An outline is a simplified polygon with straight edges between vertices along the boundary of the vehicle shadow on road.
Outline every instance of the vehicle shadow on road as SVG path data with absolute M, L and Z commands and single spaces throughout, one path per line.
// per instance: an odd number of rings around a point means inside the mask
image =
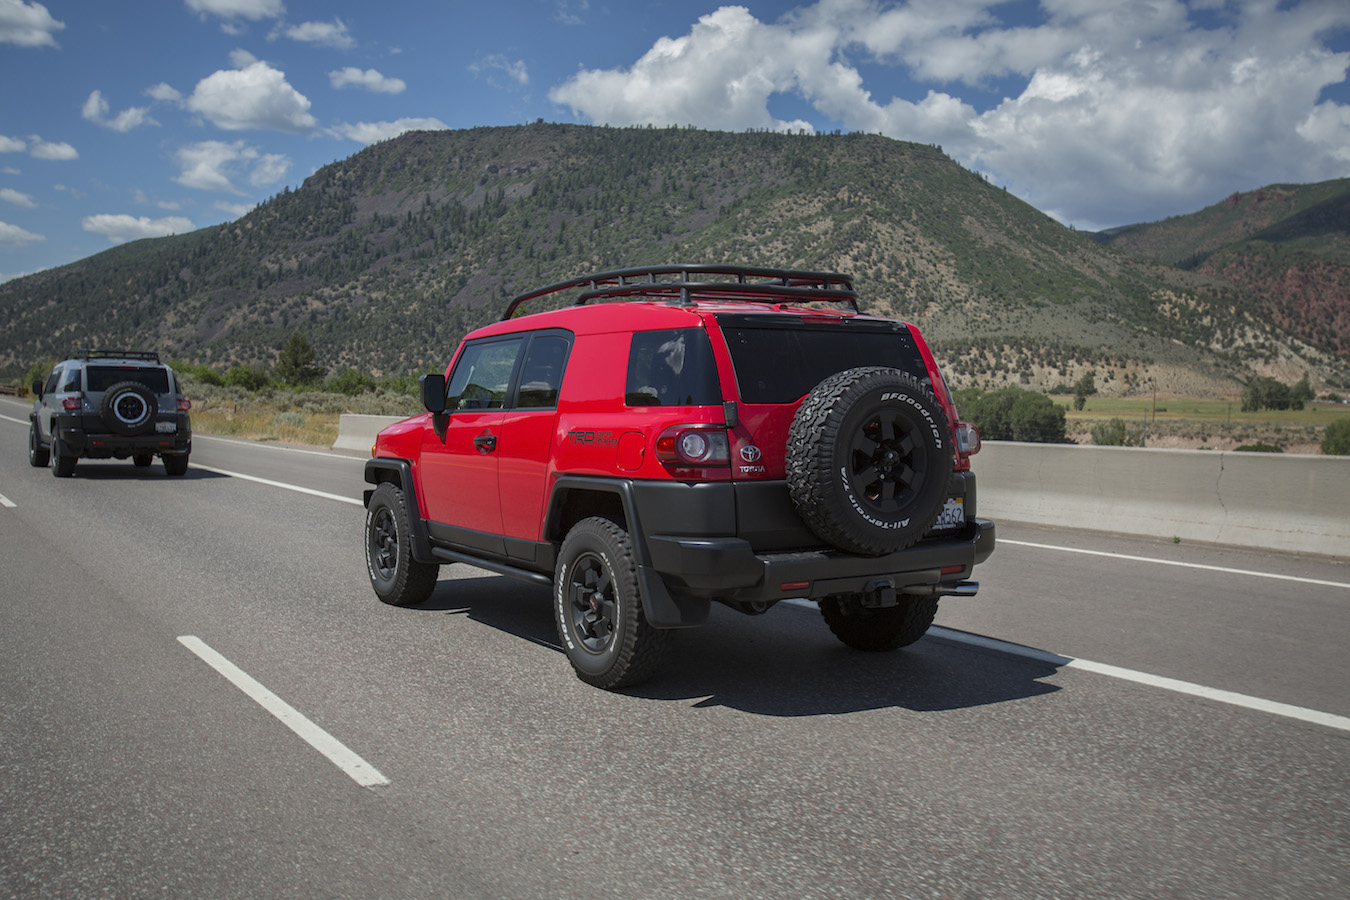
M 970 646 L 930 635 L 904 650 L 888 653 L 870 653 L 848 649 L 834 638 L 817 611 L 782 604 L 762 616 L 748 617 L 715 604 L 707 625 L 675 632 L 663 665 L 651 680 L 620 692 L 632 697 L 669 701 L 695 701 L 693 709 L 725 707 L 761 715 L 793 717 L 827 715 L 897 707 L 922 712 L 953 710 L 1028 699 L 1060 690 L 1042 680 L 1059 671 L 1053 663 Z M 553 625 L 549 590 L 497 577 L 443 580 L 429 600 L 415 609 L 467 615 L 470 619 L 562 654 Z
M 158 481 L 175 482 L 187 480 L 228 478 L 229 476 L 190 466 L 183 476 L 168 476 L 159 460 L 147 467 L 137 467 L 129 461 L 115 460 L 79 460 L 71 478 L 88 480 L 127 481 Z

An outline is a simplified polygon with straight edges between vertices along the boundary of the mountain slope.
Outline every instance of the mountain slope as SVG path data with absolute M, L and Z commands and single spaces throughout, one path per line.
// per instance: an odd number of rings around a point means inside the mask
M 1309 185 L 1272 185 L 1256 191 L 1233 194 L 1224 201 L 1199 212 L 1154 223 L 1130 226 L 1100 236 L 1106 245 L 1231 282 L 1251 295 L 1254 310 L 1315 347 L 1342 358 L 1350 354 L 1350 178 Z
M 1251 298 L 1220 279 L 1121 254 L 1070 230 L 951 161 L 939 149 L 870 135 L 730 134 L 681 129 L 537 125 L 407 134 L 334 163 L 235 222 L 184 235 L 124 245 L 69 265 L 0 285 L 0 372 L 12 373 L 85 344 L 156 346 L 170 356 L 219 366 L 270 362 L 290 333 L 305 333 L 330 371 L 347 366 L 384 374 L 440 368 L 464 331 L 500 316 L 510 295 L 599 269 L 664 262 L 709 261 L 849 271 L 870 308 L 919 322 L 958 384 L 1021 381 L 1044 387 L 1096 367 L 1099 387 L 1116 394 L 1148 380 L 1230 392 L 1253 373 L 1345 381 L 1345 360 L 1314 352 L 1253 311 Z

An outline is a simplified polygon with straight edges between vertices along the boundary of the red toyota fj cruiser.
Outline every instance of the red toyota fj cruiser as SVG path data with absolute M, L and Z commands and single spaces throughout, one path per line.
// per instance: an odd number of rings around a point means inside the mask
M 850 647 L 882 651 L 910 644 L 926 633 L 942 595 L 974 596 L 972 569 L 994 551 L 995 524 L 976 517 L 976 490 L 968 458 L 980 448 L 977 430 L 960 421 L 936 362 L 916 327 L 860 313 L 849 275 L 722 265 L 676 265 L 603 272 L 544 287 L 514 298 L 501 321 L 466 335 L 444 375 L 422 376 L 422 400 L 427 412 L 382 430 L 365 467 L 366 557 L 373 590 L 387 604 L 414 605 L 431 595 L 441 564 L 461 562 L 552 587 L 555 622 L 564 651 L 580 678 L 603 689 L 629 685 L 649 676 L 661 660 L 672 629 L 704 624 L 713 600 L 753 615 L 788 597 L 815 600 L 831 630 Z M 572 306 L 515 317 L 523 302 L 576 291 Z

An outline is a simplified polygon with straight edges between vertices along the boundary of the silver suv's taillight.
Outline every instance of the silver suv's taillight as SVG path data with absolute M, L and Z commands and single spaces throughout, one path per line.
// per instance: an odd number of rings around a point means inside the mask
M 676 466 L 725 466 L 730 464 L 729 442 L 725 426 L 705 424 L 674 425 L 664 430 L 656 440 L 655 447 L 657 458 L 664 464 Z

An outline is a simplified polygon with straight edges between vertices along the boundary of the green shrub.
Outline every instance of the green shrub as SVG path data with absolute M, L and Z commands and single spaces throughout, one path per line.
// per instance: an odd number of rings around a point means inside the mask
M 1283 449 L 1278 446 L 1262 442 L 1251 444 L 1246 444 L 1236 447 L 1234 451 L 1241 452 L 1284 453 Z
M 374 378 L 351 368 L 345 368 L 326 382 L 325 389 L 332 392 L 351 396 L 376 390 L 378 384 Z
M 1013 440 L 1028 442 L 1063 442 L 1066 437 L 1066 414 L 1064 409 L 1042 394 L 1023 391 L 1012 405 L 1009 416 Z
M 270 386 L 271 381 L 265 368 L 260 366 L 252 367 L 240 366 L 236 365 L 226 372 L 223 379 L 226 386 L 237 387 L 252 391 L 260 391 Z
M 1341 419 L 1329 425 L 1326 430 L 1321 446 L 1321 452 L 1326 455 L 1350 455 L 1350 419 Z
M 1119 418 L 1112 418 L 1109 422 L 1094 424 L 1091 429 L 1092 444 L 1102 446 L 1116 446 L 1139 447 L 1145 446 L 1145 428 L 1142 424 L 1136 425 L 1129 425 L 1123 420 Z
M 963 419 L 976 425 L 985 440 L 1011 440 L 1035 442 L 1064 442 L 1066 434 L 1065 411 L 1043 394 L 1010 386 L 993 392 L 983 392 L 976 388 L 967 388 L 955 393 L 954 400 Z

